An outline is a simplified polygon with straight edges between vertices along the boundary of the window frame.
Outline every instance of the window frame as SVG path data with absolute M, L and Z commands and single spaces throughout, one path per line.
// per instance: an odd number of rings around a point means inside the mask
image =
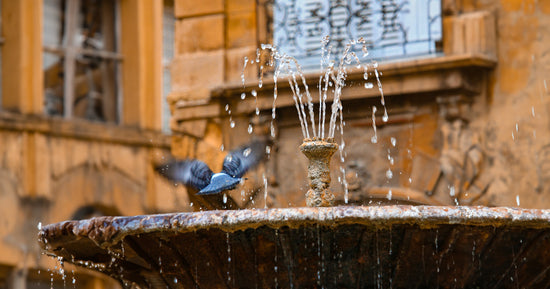
M 96 57 L 104 60 L 116 62 L 115 69 L 116 110 L 115 123 L 120 123 L 122 118 L 122 107 L 121 109 L 123 95 L 121 79 L 123 55 L 120 51 L 121 38 L 120 19 L 120 5 L 119 1 L 114 1 L 114 31 L 113 31 L 116 50 L 115 52 L 104 50 L 96 50 L 83 48 L 75 45 L 75 39 L 77 32 L 79 12 L 82 2 L 81 0 L 60 0 L 65 2 L 66 6 L 63 25 L 68 28 L 66 34 L 67 39 L 64 44 L 58 45 L 49 45 L 42 43 L 42 52 L 54 54 L 64 59 L 63 64 L 64 73 L 63 82 L 63 117 L 69 119 L 74 118 L 75 82 L 75 78 L 77 58 L 79 55 Z

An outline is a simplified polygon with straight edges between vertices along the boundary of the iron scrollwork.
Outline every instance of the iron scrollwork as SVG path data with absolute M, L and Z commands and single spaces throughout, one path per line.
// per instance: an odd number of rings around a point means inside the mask
M 291 0 L 273 0 L 266 3 L 273 9 L 267 24 L 272 26 L 273 43 L 282 51 L 297 58 L 305 68 L 317 68 L 321 57 L 322 38 L 329 35 L 330 39 L 328 44 L 331 48 L 332 54 L 336 59 L 341 55 L 348 42 L 353 39 L 364 38 L 369 52 L 369 57 L 376 59 L 395 58 L 403 58 L 437 53 L 437 42 L 441 40 L 442 35 L 441 20 L 441 0 L 307 0 L 303 1 Z M 357 46 L 357 53 L 362 49 Z

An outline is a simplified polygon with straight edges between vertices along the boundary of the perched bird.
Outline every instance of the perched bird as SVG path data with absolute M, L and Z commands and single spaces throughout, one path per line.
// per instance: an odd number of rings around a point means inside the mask
M 197 195 L 208 195 L 217 194 L 223 191 L 234 189 L 241 181 L 244 174 L 249 170 L 253 168 L 261 162 L 266 157 L 266 149 L 267 141 L 256 140 L 250 143 L 228 153 L 224 160 L 221 172 L 215 173 L 202 161 L 194 159 L 178 160 L 172 161 L 159 165 L 155 169 L 159 174 L 172 181 L 179 182 L 192 187 L 198 190 Z

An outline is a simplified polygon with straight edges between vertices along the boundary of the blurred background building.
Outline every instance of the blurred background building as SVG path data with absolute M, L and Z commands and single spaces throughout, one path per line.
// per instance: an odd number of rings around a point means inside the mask
M 550 72 L 550 2 L 531 0 L 516 1 L 384 0 L 343 1 L 317 0 L 300 1 L 280 0 L 163 0 L 1 0 L 0 191 L 0 288 L 117 288 L 117 283 L 89 271 L 65 265 L 66 280 L 61 279 L 55 260 L 40 255 L 36 240 L 37 227 L 44 224 L 99 215 L 130 215 L 195 210 L 184 188 L 162 181 L 152 166 L 170 156 L 199 158 L 218 171 L 226 151 L 258 136 L 271 135 L 271 108 L 273 101 L 273 70 L 267 66 L 267 54 L 257 50 L 261 44 L 273 43 L 302 62 L 313 95 L 317 90 L 320 39 L 328 34 L 334 51 L 342 50 L 348 40 L 365 36 L 371 56 L 377 60 L 389 117 L 385 123 L 373 69 L 365 82 L 363 70 L 350 68 L 343 96 L 347 161 L 333 160 L 333 189 L 340 203 L 346 203 L 345 189 L 337 180 L 346 180 L 349 202 L 356 204 L 401 203 L 448 205 L 456 204 L 548 208 L 550 176 L 546 157 L 550 158 L 549 95 L 546 77 Z M 303 206 L 307 184 L 306 161 L 297 148 L 302 138 L 287 80 L 280 81 L 273 145 L 269 162 L 248 176 L 250 181 L 230 195 L 241 208 Z M 376 143 L 372 143 L 374 121 L 378 126 Z

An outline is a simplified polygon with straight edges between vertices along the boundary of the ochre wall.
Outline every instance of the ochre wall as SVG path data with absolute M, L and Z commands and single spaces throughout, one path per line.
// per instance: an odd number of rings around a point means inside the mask
M 459 191 L 464 204 L 477 204 L 534 208 L 547 208 L 550 204 L 547 190 L 550 183 L 545 164 L 549 149 L 548 91 L 545 79 L 548 69 L 550 40 L 549 21 L 550 6 L 544 1 L 465 1 L 442 1 L 444 30 L 443 51 L 446 57 L 482 58 L 494 64 L 484 66 L 475 64 L 460 73 L 463 80 L 450 78 L 425 98 L 420 97 L 422 88 L 434 84 L 444 69 L 442 64 L 436 64 L 431 72 L 413 79 L 411 73 L 404 73 L 402 84 L 408 87 L 407 95 L 398 93 L 404 89 L 397 84 L 386 85 L 388 78 L 381 63 L 382 83 L 389 92 L 388 109 L 396 122 L 379 128 L 380 141 L 376 146 L 369 142 L 372 130 L 369 120 L 371 107 L 376 101 L 371 94 L 364 96 L 362 112 L 348 116 L 346 148 L 354 158 L 364 163 L 362 171 L 348 163 L 346 179 L 352 184 L 350 199 L 360 201 L 369 196 L 384 196 L 387 188 L 380 193 L 379 187 L 401 188 L 403 197 L 410 193 L 417 201 L 436 204 L 455 204 L 453 194 Z M 184 132 L 194 137 L 175 138 L 171 148 L 181 157 L 191 156 L 204 159 L 212 166 L 218 166 L 223 153 L 219 147 L 231 148 L 247 139 L 246 129 L 253 116 L 248 113 L 236 114 L 244 56 L 254 58 L 256 49 L 262 43 L 271 43 L 269 30 L 262 26 L 266 16 L 262 1 L 218 1 L 203 3 L 187 0 L 176 0 L 176 55 L 172 66 L 173 92 L 168 99 L 173 109 L 172 129 L 176 132 Z M 305 158 L 299 154 L 300 131 L 291 129 L 292 116 L 278 116 L 278 122 L 284 124 L 275 140 L 279 153 L 274 153 L 269 167 L 273 174 L 268 177 L 270 202 L 273 206 L 304 205 L 302 194 L 305 190 Z M 475 93 L 463 95 L 456 104 L 449 93 L 442 97 L 445 86 L 461 80 Z M 257 68 L 249 67 L 244 74 L 247 84 L 257 80 Z M 394 179 L 386 179 L 388 149 L 395 162 L 391 167 Z M 225 104 L 231 104 L 232 118 L 237 124 L 233 130 L 229 128 L 229 115 L 224 109 Z M 333 174 L 333 188 L 343 197 L 341 185 L 335 184 L 338 174 L 336 165 Z M 399 140 L 397 148 L 389 147 L 391 136 Z M 434 195 L 424 194 L 436 184 Z M 259 92 L 269 98 L 269 88 Z M 288 174 L 289 169 L 297 170 L 295 174 Z
M 162 70 L 162 1 L 120 1 L 120 23 L 123 60 L 121 64 L 123 100 L 123 117 L 119 124 L 94 122 L 78 119 L 45 116 L 44 110 L 42 53 L 43 55 L 43 2 L 39 1 L 2 1 L 2 92 L 0 110 L 0 253 L 0 288 L 25 288 L 25 282 L 33 286 L 38 282 L 50 285 L 50 273 L 45 273 L 56 266 L 54 259 L 41 255 L 37 240 L 39 224 L 45 225 L 74 218 L 91 217 L 78 211 L 89 206 L 95 209 L 95 214 L 120 215 L 134 215 L 188 210 L 189 204 L 185 189 L 165 181 L 154 172 L 154 165 L 170 157 L 171 136 L 161 133 Z M 118 284 L 100 275 L 65 264 L 65 271 L 77 276 L 75 288 L 118 288 Z M 72 286 L 57 273 L 52 273 L 54 287 Z

